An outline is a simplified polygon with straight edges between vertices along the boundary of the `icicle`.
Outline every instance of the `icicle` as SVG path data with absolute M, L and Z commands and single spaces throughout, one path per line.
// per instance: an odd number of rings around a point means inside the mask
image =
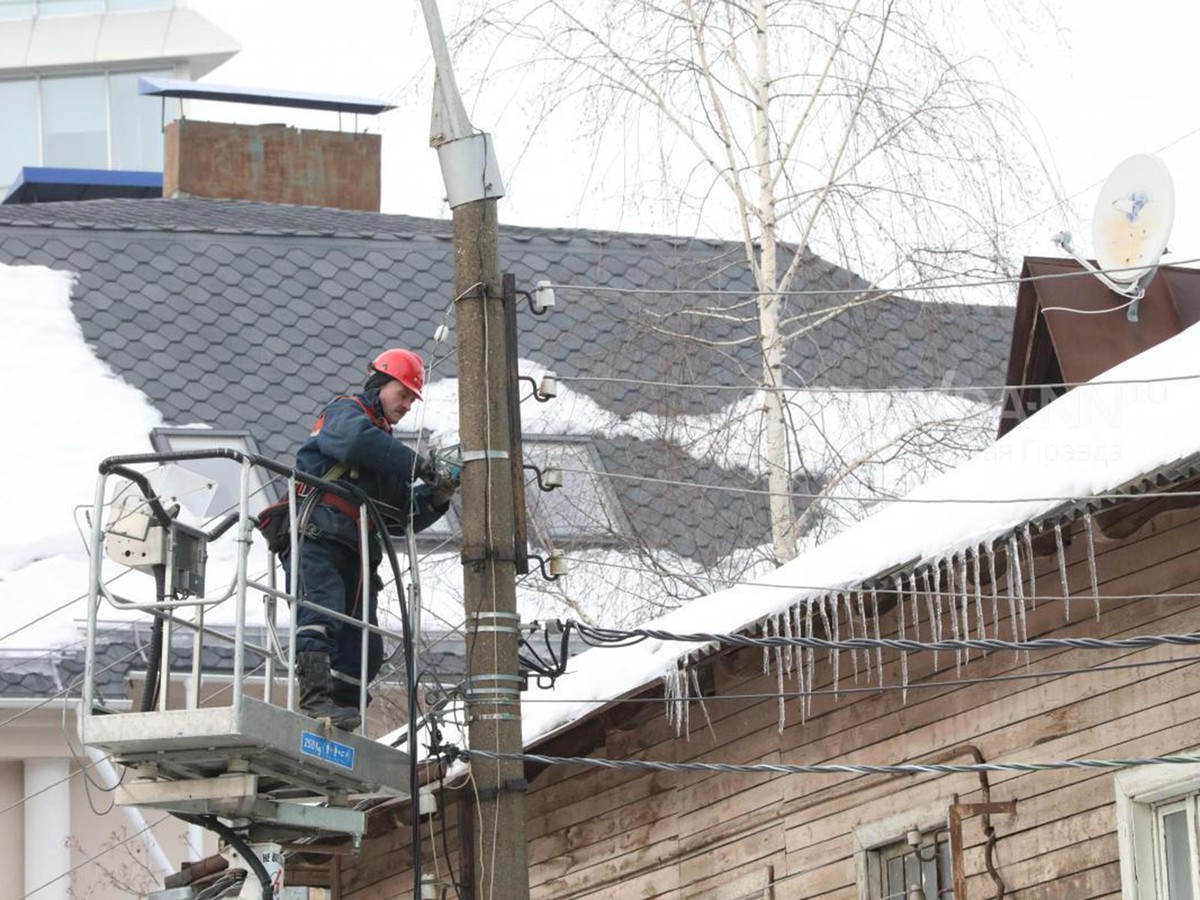
M 786 722 L 786 705 L 784 691 L 784 674 L 782 660 L 777 672 L 777 693 L 778 715 L 778 731 L 781 735 L 784 730 Z
M 985 546 L 991 590 L 992 610 L 994 634 L 997 638 L 1001 637 L 999 621 L 999 587 L 997 575 L 994 542 L 990 540 Z
M 847 591 L 838 595 L 842 602 L 846 615 L 846 625 L 848 633 L 848 640 L 852 641 L 856 639 L 855 622 L 855 612 L 851 592 Z M 854 684 L 859 685 L 859 660 L 857 651 L 851 649 L 849 656 L 854 674 Z
M 972 577 L 974 585 L 974 595 L 978 625 L 978 637 L 982 640 L 986 640 L 987 636 L 985 616 L 982 597 L 981 578 L 981 563 L 978 546 L 972 546 L 969 551 L 973 563 L 972 568 Z
M 690 670 L 692 685 L 694 688 L 694 695 L 702 712 L 703 712 L 706 724 L 711 735 L 715 740 L 716 734 L 711 719 L 708 713 L 698 675 L 694 666 Z
M 1061 590 L 1064 602 L 1065 620 L 1070 621 L 1070 613 L 1071 599 L 1068 582 L 1066 560 L 1061 523 L 1054 523 L 1057 554 L 1057 562 L 1061 585 Z
M 809 647 L 807 651 L 807 679 L 809 692 L 805 697 L 803 703 L 805 710 L 805 715 L 811 714 L 812 692 L 815 686 L 815 648 Z M 814 607 L 817 601 L 813 598 L 806 606 L 805 628 L 806 632 L 805 636 L 810 639 L 814 637 Z
M 916 577 L 914 572 L 908 576 L 911 601 L 911 639 L 917 641 L 921 640 L 919 624 L 919 611 L 916 587 Z M 904 575 L 902 572 L 901 577 L 901 589 L 900 602 L 904 602 Z
M 922 581 L 928 615 L 931 626 L 931 636 L 934 643 L 940 641 L 941 629 L 940 619 L 935 613 L 933 597 L 930 585 L 929 569 L 921 570 L 920 576 Z M 932 659 L 933 673 L 938 671 L 938 651 L 934 649 Z
M 672 669 L 663 675 L 664 687 L 664 699 L 668 721 L 673 725 L 676 738 L 682 735 L 687 718 L 687 685 L 683 674 L 687 663 L 679 660 Z
M 960 592 L 963 639 L 969 639 L 971 631 L 970 626 L 970 603 L 967 582 L 967 562 L 965 552 L 957 557 L 957 562 L 953 564 L 952 573 L 956 579 L 956 587 Z M 964 654 L 967 661 L 970 661 L 970 651 L 966 650 Z
M 773 648 L 777 676 L 782 677 L 782 673 L 784 668 L 783 655 L 783 649 L 780 645 Z M 772 617 L 767 619 L 768 634 L 774 637 L 781 637 L 779 626 L 775 618 Z
M 840 618 L 838 608 L 838 595 L 834 594 L 830 600 L 832 625 L 832 639 L 835 644 L 840 642 Z M 834 699 L 838 699 L 840 687 L 840 668 L 841 650 L 836 648 L 832 652 L 832 665 L 834 689 Z
M 862 638 L 866 639 L 868 636 L 868 621 L 863 592 L 861 588 L 855 592 L 855 597 L 857 604 L 861 634 Z M 869 683 L 871 676 L 871 655 L 869 649 L 864 648 L 862 652 L 865 675 L 865 681 Z
M 803 610 L 807 606 L 807 602 L 793 607 L 791 611 L 791 621 L 790 625 L 793 634 L 799 637 L 803 636 L 802 620 Z M 796 663 L 795 676 L 799 690 L 802 696 L 805 690 L 804 667 L 804 657 L 802 648 L 797 648 L 795 656 Z
M 898 599 L 897 606 L 899 613 L 898 623 L 900 640 L 906 639 L 906 633 L 904 613 L 904 607 L 901 580 L 897 577 L 893 577 L 894 592 Z M 902 703 L 906 703 L 908 680 L 908 656 L 907 651 L 901 651 Z
M 942 607 L 942 599 L 941 586 L 943 566 L 945 566 L 947 591 L 945 597 L 945 604 L 948 609 L 950 618 L 952 638 L 957 641 L 961 639 L 958 617 L 958 612 L 954 595 L 954 581 L 952 563 L 947 560 L 941 559 L 936 561 L 931 573 L 935 583 L 936 591 L 935 595 L 940 614 Z M 962 654 L 961 649 L 955 649 L 955 660 L 956 676 L 961 676 Z
M 1085 514 L 1084 519 L 1085 530 L 1087 539 L 1087 548 L 1089 573 L 1096 620 L 1100 619 L 1100 602 L 1098 590 L 1098 581 L 1092 518 L 1091 514 Z
M 1008 544 L 1013 566 L 1013 583 L 1017 600 L 1017 607 L 1020 625 L 1020 636 L 1016 639 L 1022 641 L 1027 640 L 1027 626 L 1024 596 L 1024 580 L 1021 565 L 1019 544 L 1015 534 L 1010 534 Z
M 785 637 L 791 640 L 795 636 L 791 627 L 791 617 L 790 612 L 786 611 L 780 617 L 781 625 L 781 629 Z M 795 649 L 794 645 L 789 644 L 785 649 L 784 658 L 786 671 L 789 675 L 792 673 L 794 665 Z
M 1036 611 L 1037 607 L 1036 568 L 1031 532 L 1028 522 L 1022 530 L 1022 535 L 1025 549 L 1027 553 L 1027 568 L 1029 576 L 1029 592 L 1033 610 Z
M 877 591 L 874 584 L 871 589 L 871 597 L 873 612 L 874 636 L 877 641 L 881 639 L 881 629 Z M 882 647 L 877 645 L 876 650 L 876 666 L 880 688 L 884 688 L 884 679 L 883 652 Z

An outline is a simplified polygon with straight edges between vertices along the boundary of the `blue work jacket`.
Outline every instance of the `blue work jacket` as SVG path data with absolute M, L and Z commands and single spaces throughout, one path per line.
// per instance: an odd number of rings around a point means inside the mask
M 434 504 L 432 487 L 424 484 L 414 486 L 412 482 L 416 454 L 391 436 L 391 427 L 383 416 L 377 389 L 352 396 L 338 397 L 328 405 L 318 419 L 313 431 L 296 453 L 296 470 L 323 478 L 339 462 L 349 462 L 351 470 L 339 478 L 340 482 L 354 485 L 368 496 L 400 510 L 408 510 L 411 501 L 413 505 L 413 524 L 416 531 L 424 530 L 447 512 L 450 503 Z M 329 504 L 321 504 L 312 513 L 310 537 L 328 537 L 358 547 L 358 523 Z M 389 532 L 397 536 L 405 533 L 405 522 L 389 522 Z M 372 558 L 378 559 L 379 546 L 372 540 Z

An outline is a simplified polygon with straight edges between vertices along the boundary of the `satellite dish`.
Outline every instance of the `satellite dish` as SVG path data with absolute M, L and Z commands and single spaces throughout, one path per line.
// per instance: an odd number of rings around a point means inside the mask
M 1138 154 L 1124 160 L 1113 170 L 1100 191 L 1092 220 L 1093 247 L 1099 269 L 1078 254 L 1072 245 L 1071 235 L 1065 231 L 1052 239 L 1111 290 L 1130 299 L 1128 319 L 1137 322 L 1137 305 L 1155 274 L 1159 260 L 1166 249 L 1174 218 L 1174 186 L 1169 170 L 1156 155 Z
M 1168 169 L 1158 157 L 1150 154 L 1138 154 L 1123 161 L 1112 172 L 1099 194 L 1092 222 L 1093 249 L 1099 266 L 1112 280 L 1122 284 L 1132 284 L 1152 273 L 1166 247 L 1172 227 L 1174 214 L 1174 186 Z

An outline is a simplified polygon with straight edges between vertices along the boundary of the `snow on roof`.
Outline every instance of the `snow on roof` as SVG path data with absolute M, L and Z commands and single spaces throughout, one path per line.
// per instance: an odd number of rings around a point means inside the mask
M 1200 452 L 1195 416 L 1200 402 L 1200 328 L 1199 324 L 1063 395 L 962 465 L 924 483 L 908 495 L 760 579 L 692 601 L 646 626 L 667 631 L 725 633 L 743 630 L 804 602 L 858 585 L 899 566 L 935 561 L 990 541 L 1060 507 L 1073 498 L 1084 498 L 1113 490 L 1150 471 Z M 576 657 L 552 690 L 529 689 L 523 708 L 523 728 L 526 745 L 553 735 L 579 718 L 668 674 L 697 645 L 648 640 L 629 647 L 593 649 Z M 556 694 L 570 699 L 552 703 Z
M 0 332 L 5 338 L 5 378 L 0 379 L 0 401 L 8 412 L 10 427 L 4 449 L 6 515 L 0 519 L 0 607 L 11 624 L 17 609 L 23 622 L 62 603 L 64 582 L 78 595 L 86 587 L 79 574 L 85 546 L 68 512 L 81 501 L 80 486 L 94 480 L 100 458 L 145 444 L 149 433 L 161 420 L 145 396 L 116 377 L 88 348 L 69 304 L 74 275 L 38 266 L 0 266 Z M 20 633 L 19 646 L 42 645 L 61 634 L 62 622 L 46 622 Z

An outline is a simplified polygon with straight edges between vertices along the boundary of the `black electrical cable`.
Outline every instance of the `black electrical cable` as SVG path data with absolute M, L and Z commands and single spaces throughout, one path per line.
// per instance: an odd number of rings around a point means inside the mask
M 403 584 L 401 570 L 393 544 L 388 538 L 387 521 L 375 501 L 357 488 L 353 486 L 352 491 L 367 513 L 371 522 L 377 530 L 395 580 L 402 621 L 402 636 L 405 647 L 404 669 L 408 690 L 408 721 L 407 725 L 410 799 L 413 809 L 411 833 L 413 884 L 413 897 L 421 896 L 421 839 L 419 805 L 419 780 L 417 760 L 417 725 L 418 713 L 416 675 L 413 660 L 414 637 L 411 632 L 411 622 L 403 590 L 399 586 Z
M 150 712 L 157 706 L 163 648 L 165 621 L 163 616 L 155 615 L 151 630 L 151 637 L 148 654 L 146 681 L 143 686 L 139 708 L 139 712 Z M 159 564 L 152 567 L 155 582 L 156 602 L 160 607 L 165 599 L 165 565 Z
M 216 816 L 197 816 L 176 814 L 177 818 L 187 823 L 201 826 L 216 833 L 240 855 L 260 882 L 263 900 L 274 900 L 275 893 L 270 876 L 262 862 L 245 841 L 231 828 L 223 823 Z

